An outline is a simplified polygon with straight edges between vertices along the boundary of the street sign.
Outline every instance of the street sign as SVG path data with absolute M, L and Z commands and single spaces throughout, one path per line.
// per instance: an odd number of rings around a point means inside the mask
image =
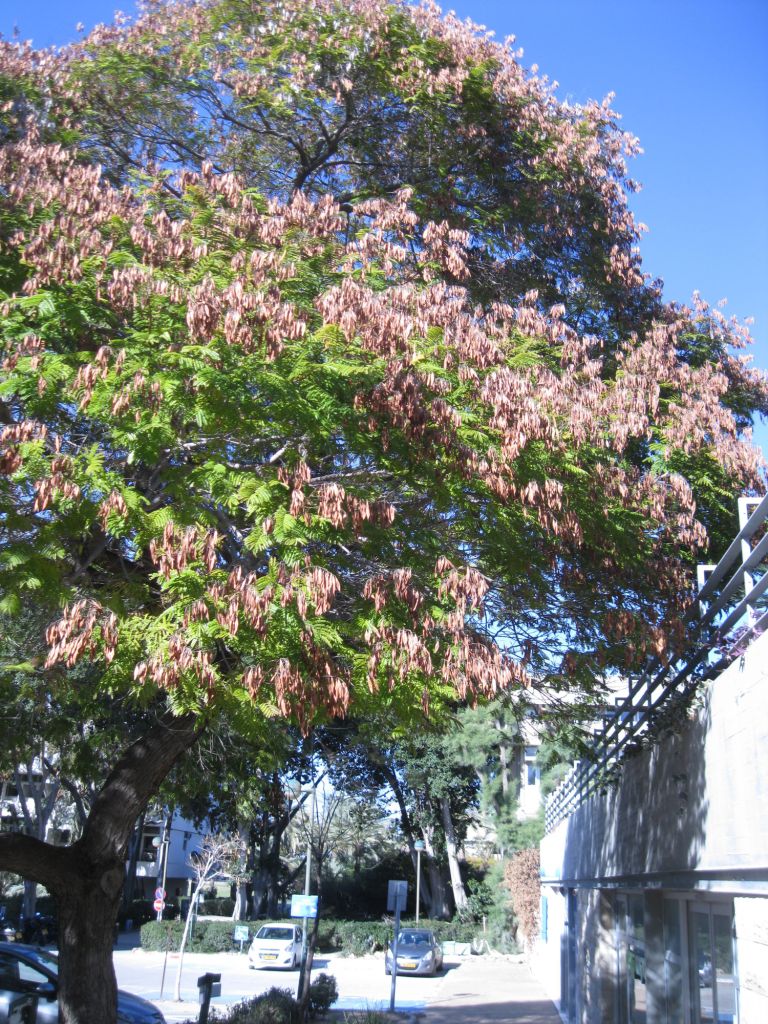
M 407 880 L 388 880 L 387 911 L 397 911 L 402 912 L 406 910 L 407 903 L 408 885 Z
M 249 941 L 250 935 L 250 931 L 248 925 L 236 925 L 234 929 L 234 941 L 240 943 L 240 951 L 242 954 L 244 943 Z
M 154 893 L 154 898 L 157 900 L 164 900 L 166 896 L 166 892 L 164 888 L 160 887 L 157 887 Z
M 290 916 L 298 918 L 317 918 L 318 899 L 317 895 L 292 895 L 291 900 L 291 909 Z
M 164 900 L 160 898 L 155 898 L 153 905 L 154 910 L 159 913 L 163 911 L 165 904 Z

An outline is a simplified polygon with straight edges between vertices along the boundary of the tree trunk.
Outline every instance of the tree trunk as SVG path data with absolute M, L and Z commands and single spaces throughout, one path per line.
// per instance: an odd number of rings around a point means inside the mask
M 454 899 L 456 910 L 460 912 L 467 908 L 467 899 L 459 865 L 456 836 L 448 797 L 444 796 L 440 800 L 442 820 L 445 834 L 446 850 Z
M 309 996 L 314 955 L 317 946 L 319 930 L 320 908 L 322 893 L 322 858 L 315 857 L 315 869 L 314 873 L 316 893 L 318 898 L 318 910 L 308 934 L 306 963 L 302 990 L 296 994 L 300 1006 L 299 1019 L 302 1023 L 307 1020 L 309 1003 Z
M 235 898 L 232 916 L 232 920 L 236 922 L 246 920 L 247 916 L 247 897 L 246 884 L 244 879 L 238 878 L 236 882 Z
M 24 922 L 24 930 L 27 931 L 30 927 L 36 911 L 37 883 L 26 879 L 23 886 L 22 914 Z
M 252 916 L 254 919 L 258 917 L 267 898 L 269 876 L 265 865 L 260 865 L 253 873 L 251 882 L 252 886 Z
M 199 897 L 204 884 L 208 880 L 205 878 L 201 878 L 195 887 L 190 901 L 184 928 L 180 945 L 174 996 L 175 1000 L 181 1002 L 181 985 L 184 954 L 191 926 L 197 909 Z
M 432 848 L 425 835 L 423 835 L 426 850 L 429 856 L 428 864 L 422 864 L 422 875 L 420 887 L 420 900 L 427 909 L 429 917 L 434 918 L 445 916 L 446 912 L 444 897 L 441 893 L 442 881 L 436 892 L 434 888 L 435 877 L 434 862 L 432 854 Z M 415 874 L 418 869 L 418 858 L 414 843 L 414 830 L 407 807 L 405 796 L 396 774 L 389 766 L 384 765 L 381 769 L 390 786 L 397 802 L 400 813 L 402 829 L 408 843 L 409 851 Z M 433 913 L 436 903 L 440 905 L 442 911 L 438 914 Z
M 426 853 L 426 870 L 427 878 L 422 877 L 421 896 L 427 908 L 428 917 L 435 920 L 448 919 L 450 915 L 444 878 L 440 866 L 435 857 L 430 831 L 426 830 L 424 834 Z M 421 865 L 424 869 L 424 860 Z
M 132 903 L 134 897 L 138 859 L 142 844 L 144 831 L 145 813 L 141 812 L 137 825 L 133 831 L 130 846 L 130 853 L 126 879 L 123 889 L 122 908 L 127 911 Z
M 232 918 L 235 922 L 247 919 L 247 892 L 245 874 L 246 866 L 244 862 L 239 868 L 235 883 L 236 887 Z M 238 835 L 246 860 L 250 836 L 250 828 L 247 822 L 241 819 L 238 822 Z
M 55 847 L 32 836 L 13 833 L 0 834 L 0 870 L 10 870 L 45 885 L 56 898 L 59 922 L 59 1011 L 61 1024 L 116 1024 L 116 985 L 112 959 L 114 929 L 123 881 L 128 844 L 136 820 L 173 765 L 198 737 L 197 719 L 191 715 L 177 717 L 167 714 L 125 751 L 106 780 L 93 805 L 82 837 L 69 847 Z
M 506 801 L 510 792 L 510 755 L 509 748 L 505 742 L 501 741 L 499 745 L 499 756 L 502 799 Z
M 111 1022 L 116 1020 L 116 984 L 112 960 L 115 921 L 119 902 L 122 875 L 117 868 L 107 869 L 99 880 L 96 872 L 88 872 L 89 877 L 83 877 L 76 866 L 69 884 L 55 890 L 59 925 L 59 1007 L 61 1024 L 94 1024 L 98 1021 Z

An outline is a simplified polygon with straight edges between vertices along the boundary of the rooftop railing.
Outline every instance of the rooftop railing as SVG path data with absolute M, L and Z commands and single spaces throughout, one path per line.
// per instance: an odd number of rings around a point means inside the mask
M 697 601 L 692 604 L 687 617 L 687 644 L 676 660 L 654 659 L 638 677 L 630 681 L 628 693 L 604 712 L 602 722 L 593 735 L 589 756 L 576 762 L 568 775 L 546 801 L 545 824 L 547 833 L 596 792 L 605 790 L 617 777 L 623 760 L 660 736 L 689 705 L 693 693 L 704 679 L 716 676 L 768 627 L 768 603 L 764 597 L 768 587 L 768 528 L 768 497 L 739 499 L 739 532 L 718 564 L 699 566 Z

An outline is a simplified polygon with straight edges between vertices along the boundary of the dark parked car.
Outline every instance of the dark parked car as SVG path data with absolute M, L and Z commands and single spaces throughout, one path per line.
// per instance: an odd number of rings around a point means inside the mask
M 8 1012 L 1 1009 L 9 1003 L 9 994 L 28 993 L 36 995 L 38 1000 L 35 1024 L 58 1024 L 58 961 L 56 956 L 42 949 L 17 943 L 0 942 L 0 1024 L 6 1024 Z M 118 1010 L 117 1017 L 119 1024 L 166 1024 L 163 1015 L 153 1004 L 143 998 L 118 990 Z
M 432 931 L 419 929 L 406 929 L 399 932 L 397 947 L 397 974 L 434 975 L 443 968 L 443 954 L 440 946 L 436 941 Z M 385 973 L 389 976 L 392 972 L 394 943 L 390 943 L 385 955 Z

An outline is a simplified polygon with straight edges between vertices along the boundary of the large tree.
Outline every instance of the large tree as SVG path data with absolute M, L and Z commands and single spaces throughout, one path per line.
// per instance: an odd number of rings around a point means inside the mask
M 362 719 L 374 708 L 403 720 L 450 701 L 525 685 L 532 669 L 557 686 L 589 681 L 597 664 L 629 664 L 679 638 L 691 549 L 723 534 L 726 498 L 757 480 L 755 455 L 737 434 L 765 399 L 764 387 L 727 348 L 743 334 L 701 303 L 691 310 L 664 307 L 638 270 L 622 152 L 628 145 L 606 107 L 567 108 L 519 67 L 512 52 L 426 5 L 212 2 L 153 4 L 136 26 L 103 29 L 61 55 L 0 47 L 0 288 L 4 292 L 0 389 L 0 583 L 6 613 L 33 601 L 56 606 L 45 671 L 87 660 L 100 669 L 83 677 L 88 694 L 131 699 L 155 722 L 116 758 L 75 845 L 57 850 L 28 835 L 0 836 L 0 866 L 45 883 L 59 900 L 62 1021 L 109 1023 L 116 1013 L 110 939 L 132 825 L 163 778 L 215 716 L 253 736 L 274 716 L 288 716 L 304 731 L 354 705 Z

